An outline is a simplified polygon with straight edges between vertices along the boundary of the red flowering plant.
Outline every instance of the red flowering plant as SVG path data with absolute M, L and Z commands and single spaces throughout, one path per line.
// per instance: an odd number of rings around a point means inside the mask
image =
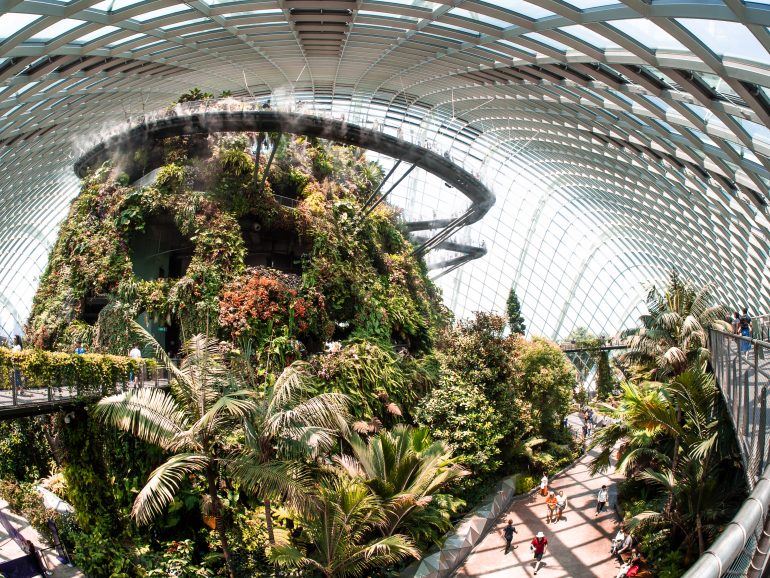
M 273 336 L 284 332 L 283 327 L 288 328 L 289 334 L 300 335 L 312 329 L 315 333 L 323 323 L 324 298 L 315 290 L 301 290 L 301 280 L 298 276 L 284 273 L 264 267 L 249 268 L 246 273 L 225 286 L 220 297 L 219 322 L 221 327 L 232 335 L 233 341 L 251 338 L 261 343 Z

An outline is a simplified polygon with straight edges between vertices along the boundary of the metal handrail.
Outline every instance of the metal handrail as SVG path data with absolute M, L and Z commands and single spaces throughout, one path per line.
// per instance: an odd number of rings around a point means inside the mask
M 768 562 L 769 535 L 767 529 L 770 506 L 770 461 L 768 442 L 770 438 L 770 417 L 767 412 L 770 389 L 770 342 L 729 333 L 716 329 L 710 329 L 711 364 L 735 431 L 751 493 L 734 517 L 710 548 L 688 569 L 682 578 L 760 578 Z M 760 316 L 760 320 L 767 318 L 770 322 L 770 316 Z

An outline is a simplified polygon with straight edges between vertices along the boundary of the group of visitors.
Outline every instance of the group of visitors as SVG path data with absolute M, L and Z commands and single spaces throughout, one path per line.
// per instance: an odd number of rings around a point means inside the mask
M 617 534 L 611 542 L 610 553 L 616 560 L 619 566 L 615 578 L 632 578 L 638 575 L 642 567 L 642 560 L 640 554 L 634 547 L 634 540 L 630 533 L 622 524 Z M 546 510 L 545 517 L 546 524 L 555 524 L 565 519 L 564 514 L 568 504 L 568 499 L 563 489 L 556 490 L 550 487 L 549 478 L 546 472 L 541 478 L 537 493 L 545 499 Z M 538 531 L 532 539 L 529 545 L 532 556 L 532 564 L 535 576 L 545 564 L 543 559 L 548 549 L 548 539 L 543 531 Z M 606 512 L 609 505 L 609 487 L 603 483 L 596 494 L 595 518 Z M 513 543 L 514 534 L 519 534 L 512 519 L 508 519 L 506 524 L 502 529 L 501 534 L 505 541 L 505 555 L 518 546 Z M 593 411 L 589 406 L 580 410 L 579 415 L 583 423 L 583 434 L 584 438 L 593 432 L 595 416 Z
M 731 320 L 732 333 L 750 338 L 751 336 L 751 327 L 752 321 L 751 317 L 748 313 L 748 308 L 744 307 L 742 310 L 742 314 L 739 315 L 738 311 L 735 311 Z M 740 344 L 740 352 L 748 352 L 751 348 L 751 343 L 748 341 L 742 340 Z
M 622 524 L 612 543 L 610 554 L 615 556 L 620 566 L 616 578 L 634 578 L 640 571 L 642 562 L 641 557 L 638 552 L 633 546 L 633 538 Z M 627 560 L 623 555 L 628 555 Z

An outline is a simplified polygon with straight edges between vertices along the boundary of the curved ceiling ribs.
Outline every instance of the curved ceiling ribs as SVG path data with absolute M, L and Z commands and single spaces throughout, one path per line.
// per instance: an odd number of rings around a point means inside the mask
M 71 151 L 87 132 L 166 105 L 193 85 L 209 92 L 272 98 L 274 104 L 310 100 L 314 109 L 390 133 L 445 152 L 470 172 L 485 177 L 500 200 L 484 221 L 449 242 L 466 246 L 487 242 L 488 255 L 441 279 L 449 303 L 460 316 L 481 307 L 501 308 L 510 285 L 518 286 L 530 328 L 553 336 L 578 324 L 612 332 L 636 315 L 640 280 L 658 278 L 674 264 L 698 279 L 714 281 L 720 296 L 770 310 L 770 226 L 767 213 L 770 190 L 770 2 L 735 0 L 450 0 L 190 0 L 11 0 L 0 7 L 0 168 L 0 247 L 31 223 L 46 231 L 49 246 L 75 190 Z M 0 254 L 0 293 L 16 296 L 15 318 L 27 312 L 41 264 L 23 265 L 6 251 Z M 412 183 L 425 199 L 413 207 L 412 220 L 429 221 L 441 192 L 428 182 Z

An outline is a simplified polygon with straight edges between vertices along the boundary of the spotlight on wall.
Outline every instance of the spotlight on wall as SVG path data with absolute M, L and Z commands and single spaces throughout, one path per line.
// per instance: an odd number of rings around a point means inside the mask
M 64 419 L 64 423 L 66 424 L 70 424 L 75 418 L 75 414 L 74 412 L 70 412 L 65 415 Z

